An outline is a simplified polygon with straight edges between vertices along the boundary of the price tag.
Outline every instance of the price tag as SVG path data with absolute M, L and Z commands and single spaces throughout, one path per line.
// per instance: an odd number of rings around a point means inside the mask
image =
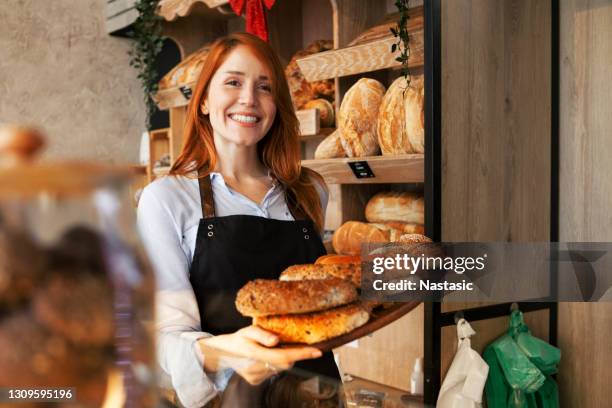
M 190 87 L 186 86 L 181 86 L 179 89 L 180 91 L 187 100 L 191 99 L 192 94 L 192 90 Z
M 356 161 L 347 163 L 353 172 L 356 178 L 360 179 L 363 178 L 371 178 L 375 177 L 375 176 L 370 167 L 367 161 Z

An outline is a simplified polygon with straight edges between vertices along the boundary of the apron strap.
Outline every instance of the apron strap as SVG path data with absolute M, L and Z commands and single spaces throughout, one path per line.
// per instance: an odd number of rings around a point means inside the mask
M 215 211 L 212 187 L 210 177 L 210 173 L 206 176 L 198 179 L 203 218 L 215 218 Z M 307 218 L 301 207 L 297 205 L 296 201 L 293 197 L 293 195 L 286 192 L 285 197 L 288 208 L 295 220 L 303 220 Z
M 211 182 L 210 177 L 210 173 L 204 177 L 201 177 L 198 179 L 199 183 L 200 196 L 202 209 L 202 214 L 203 218 L 214 218 L 215 216 L 214 202 Z

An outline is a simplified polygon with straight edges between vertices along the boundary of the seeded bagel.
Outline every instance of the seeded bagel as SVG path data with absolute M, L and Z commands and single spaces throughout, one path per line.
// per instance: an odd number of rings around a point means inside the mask
M 369 314 L 367 310 L 358 303 L 351 304 L 319 312 L 296 315 L 264 316 L 254 318 L 254 324 L 264 329 L 272 332 L 278 335 L 280 342 L 285 343 L 304 343 L 311 344 L 333 338 L 349 332 L 365 324 L 369 319 Z
M 360 287 L 361 283 L 361 264 L 304 264 L 302 265 L 295 265 L 291 266 L 281 273 L 280 280 L 285 281 L 311 280 L 316 279 L 338 278 L 350 282 L 357 287 Z
M 258 279 L 249 282 L 241 288 L 237 295 L 235 304 L 238 311 L 245 316 L 251 317 L 272 315 L 304 313 L 328 309 L 355 301 L 358 296 L 355 286 L 343 279 L 332 279 L 293 281 L 265 280 Z

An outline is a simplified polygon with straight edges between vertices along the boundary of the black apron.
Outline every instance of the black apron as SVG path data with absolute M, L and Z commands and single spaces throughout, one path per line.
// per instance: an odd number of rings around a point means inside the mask
M 278 279 L 281 272 L 290 265 L 312 263 L 326 252 L 312 221 L 305 217 L 303 211 L 291 204 L 292 200 L 286 200 L 295 221 L 285 221 L 247 215 L 216 217 L 210 175 L 199 178 L 199 184 L 203 218 L 199 222 L 193 261 L 190 270 L 190 281 L 195 293 L 203 331 L 216 335 L 231 333 L 251 324 L 251 318 L 244 317 L 235 308 L 235 298 L 238 290 L 249 281 L 255 279 Z M 258 386 L 250 386 L 235 373 L 223 395 L 224 406 L 257 408 L 264 405 L 263 398 L 270 381 Z M 327 352 L 319 359 L 299 361 L 294 365 L 300 373 L 320 374 L 325 381 L 339 381 L 340 377 L 331 352 Z

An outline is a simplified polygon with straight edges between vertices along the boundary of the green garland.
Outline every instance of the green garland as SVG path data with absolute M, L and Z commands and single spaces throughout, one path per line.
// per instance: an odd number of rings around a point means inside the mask
M 410 56 L 409 39 L 409 35 L 407 29 L 407 21 L 409 17 L 408 13 L 409 7 L 409 0 L 396 0 L 395 5 L 401 15 L 396 27 L 390 29 L 392 34 L 397 38 L 397 42 L 393 44 L 392 43 L 391 52 L 394 53 L 399 49 L 400 55 L 394 59 L 402 64 L 401 74 L 406 80 L 409 85 L 410 83 L 410 75 L 408 67 L 408 61 Z
M 146 128 L 150 129 L 151 123 L 151 119 L 157 108 L 151 96 L 158 90 L 157 74 L 155 67 L 155 61 L 162 49 L 165 38 L 161 34 L 161 17 L 156 14 L 156 11 L 159 0 L 137 0 L 135 7 L 140 14 L 133 25 L 133 30 L 128 34 L 133 40 L 132 48 L 128 53 L 130 57 L 129 64 L 138 71 L 138 75 L 144 94 L 144 99 L 146 107 Z

